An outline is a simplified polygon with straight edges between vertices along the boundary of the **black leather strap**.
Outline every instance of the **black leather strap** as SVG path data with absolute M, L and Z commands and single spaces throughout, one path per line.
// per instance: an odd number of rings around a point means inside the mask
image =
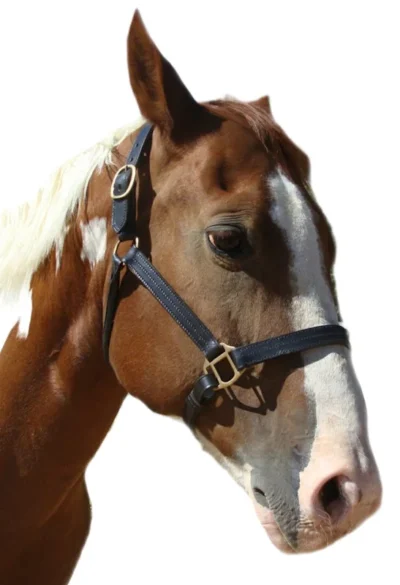
M 128 269 L 134 274 L 153 295 L 164 308 L 204 354 L 210 361 L 222 351 L 222 349 L 219 343 L 210 331 L 181 298 L 164 279 L 141 251 L 137 247 L 132 246 L 124 258 L 123 261 Z
M 136 177 L 134 176 L 141 157 L 148 154 L 147 149 L 150 144 L 150 140 L 152 125 L 147 123 L 141 129 L 136 138 L 129 155 L 125 166 L 118 170 L 113 183 L 112 227 L 117 234 L 120 241 L 132 240 L 135 236 L 136 232 L 136 199 L 135 195 L 136 187 Z
M 211 362 L 218 356 L 220 360 L 229 360 L 224 348 L 186 303 L 170 286 L 141 251 L 134 244 L 121 260 L 114 252 L 112 260 L 112 267 L 103 334 L 103 349 L 107 360 L 112 329 L 118 301 L 121 268 L 125 265 L 142 283 Z M 348 332 L 340 325 L 323 325 L 295 332 L 236 348 L 228 353 L 234 365 L 230 364 L 235 376 L 231 380 L 237 380 L 243 370 L 257 364 L 289 354 L 298 353 L 315 348 L 330 345 L 342 345 L 349 347 Z M 135 237 L 136 191 L 135 184 L 136 178 L 133 174 L 139 168 L 141 156 L 146 156 L 150 150 L 151 125 L 146 123 L 138 134 L 127 161 L 127 165 L 118 171 L 113 184 L 113 203 L 112 224 L 121 242 Z M 200 376 L 185 402 L 184 418 L 188 425 L 193 427 L 198 416 L 203 407 L 214 399 L 218 385 L 219 370 L 214 370 Z M 231 383 L 229 378 L 225 384 Z M 218 367 L 214 362 L 213 367 Z
M 213 359 L 224 350 L 211 332 L 183 300 L 164 279 L 142 252 L 133 245 L 122 260 L 128 268 L 154 296 L 209 360 Z M 237 368 L 241 370 L 278 357 L 307 350 L 317 347 L 335 344 L 349 346 L 348 332 L 341 325 L 323 325 L 298 331 L 236 348 L 231 352 L 230 356 Z
M 216 395 L 215 391 L 219 385 L 213 374 L 207 374 L 200 377 L 192 390 L 185 400 L 184 415 L 184 420 L 192 429 L 196 420 L 201 411 L 204 407 L 215 399 Z
M 113 191 L 113 196 L 122 198 L 113 199 L 112 212 L 112 226 L 121 241 L 133 239 L 136 231 L 136 210 L 135 183 L 129 188 L 131 182 L 135 171 L 132 167 L 124 167 L 118 170 L 117 174 L 114 180 Z
M 301 352 L 318 347 L 329 345 L 341 345 L 350 346 L 347 330 L 339 325 L 323 325 L 294 332 L 240 347 L 233 350 L 230 355 L 236 366 L 240 370 L 285 355 Z
M 219 355 L 224 350 L 211 332 L 183 300 L 164 279 L 147 258 L 136 246 L 132 246 L 122 261 L 126 266 L 142 283 L 151 293 L 210 361 Z M 347 332 L 341 325 L 324 325 L 298 331 L 236 348 L 229 355 L 239 371 L 260 363 L 286 355 L 300 352 L 319 347 L 330 345 L 344 345 L 349 347 L 349 341 Z M 184 417 L 185 422 L 192 428 L 198 415 L 204 406 L 213 399 L 218 388 L 218 382 L 212 372 L 200 377 L 193 389 L 186 399 Z
M 150 123 L 145 123 L 138 134 L 134 142 L 131 150 L 129 156 L 128 154 L 127 163 L 129 165 L 137 166 L 144 151 L 144 147 L 148 144 L 148 139 L 150 138 L 153 127 Z
M 140 157 L 148 155 L 150 149 L 152 125 L 146 122 L 139 132 L 133 144 L 125 166 L 119 169 L 113 181 L 112 190 L 112 226 L 118 237 L 119 241 L 133 240 L 136 234 L 136 176 L 133 175 L 140 170 Z M 117 308 L 120 278 L 120 273 L 123 263 L 114 252 L 112 259 L 112 267 L 103 328 L 103 336 L 102 343 L 105 359 L 109 361 L 109 347 L 115 314 Z
M 114 319 L 118 304 L 118 297 L 120 282 L 120 274 L 123 264 L 116 254 L 114 253 L 112 257 L 112 266 L 110 278 L 105 317 L 103 327 L 103 337 L 102 341 L 103 347 L 103 353 L 107 361 L 109 361 L 109 348 Z

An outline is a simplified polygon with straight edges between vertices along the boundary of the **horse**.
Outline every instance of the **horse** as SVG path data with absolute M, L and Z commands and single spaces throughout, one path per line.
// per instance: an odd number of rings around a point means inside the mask
M 248 103 L 227 99 L 198 103 L 151 39 L 137 10 L 128 34 L 128 67 L 132 89 L 144 120 L 125 127 L 62 166 L 50 178 L 35 201 L 1 215 L 0 296 L 18 312 L 0 353 L 1 393 L 0 412 L 1 518 L 0 582 L 12 585 L 67 584 L 88 535 L 92 518 L 84 473 L 107 433 L 126 396 L 133 394 L 158 414 L 187 419 L 187 406 L 193 405 L 189 422 L 195 437 L 246 491 L 266 532 L 277 547 L 284 552 L 310 552 L 331 544 L 367 519 L 381 504 L 381 483 L 368 438 L 365 404 L 342 333 L 327 342 L 281 353 L 238 370 L 235 349 L 287 338 L 322 328 L 342 329 L 334 278 L 335 244 L 330 226 L 311 190 L 309 159 L 273 119 L 268 96 Z M 223 343 L 223 354 L 203 356 L 194 342 L 201 326 Z M 122 176 L 129 184 L 122 194 L 122 230 L 115 229 L 116 188 Z M 139 278 L 131 265 L 140 252 L 148 276 Z M 189 337 L 179 320 L 180 310 L 195 320 Z M 192 392 L 201 379 L 213 400 Z M 134 145 L 139 145 L 137 164 L 126 164 Z M 168 312 L 161 301 L 164 294 L 178 303 Z M 228 383 L 206 386 L 217 375 L 223 381 L 228 368 Z M 129 223 L 129 238 L 120 235 Z

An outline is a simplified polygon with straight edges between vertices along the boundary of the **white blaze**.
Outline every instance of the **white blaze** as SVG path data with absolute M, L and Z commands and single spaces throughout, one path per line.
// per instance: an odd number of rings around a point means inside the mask
M 291 272 L 292 280 L 295 285 L 293 292 L 293 324 L 297 329 L 330 323 L 335 325 L 338 321 L 337 313 L 332 295 L 322 269 L 322 260 L 318 235 L 312 216 L 312 212 L 297 187 L 279 171 L 270 178 L 269 183 L 274 202 L 271 212 L 272 219 L 284 233 L 292 258 Z
M 311 209 L 300 191 L 279 169 L 268 181 L 273 201 L 271 216 L 283 233 L 291 255 L 291 276 L 293 296 L 291 317 L 294 329 L 298 330 L 324 324 L 337 324 L 338 318 L 335 303 L 324 273 L 318 233 L 313 218 Z M 323 434 L 329 436 L 340 430 L 351 452 L 353 445 L 348 444 L 351 433 L 358 435 L 362 422 L 360 408 L 362 397 L 360 389 L 352 368 L 348 350 L 337 346 L 308 351 L 303 353 L 305 385 L 305 391 L 315 403 L 317 424 L 317 435 Z

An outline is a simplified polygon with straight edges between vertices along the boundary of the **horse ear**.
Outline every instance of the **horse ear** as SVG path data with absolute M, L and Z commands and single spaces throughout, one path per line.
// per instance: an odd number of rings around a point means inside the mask
M 128 59 L 130 82 L 141 112 L 146 119 L 168 133 L 175 140 L 181 140 L 188 137 L 205 118 L 213 117 L 204 107 L 197 103 L 179 77 L 175 70 L 160 52 L 148 34 L 138 10 L 136 10 L 133 18 L 128 37 Z
M 263 96 L 257 100 L 253 101 L 252 104 L 257 107 L 268 113 L 269 115 L 273 115 L 272 114 L 270 103 L 270 99 L 269 96 Z

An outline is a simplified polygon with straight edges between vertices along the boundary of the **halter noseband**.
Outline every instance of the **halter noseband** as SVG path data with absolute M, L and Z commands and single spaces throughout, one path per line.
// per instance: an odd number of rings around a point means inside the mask
M 205 360 L 203 371 L 185 401 L 184 420 L 193 429 L 197 417 L 204 406 L 214 399 L 217 391 L 228 387 L 235 383 L 245 371 L 253 366 L 281 356 L 298 353 L 322 346 L 337 345 L 349 346 L 348 332 L 341 325 L 325 325 L 313 327 L 242 346 L 236 348 L 218 341 L 207 327 L 164 279 L 138 247 L 135 243 L 121 259 L 118 255 L 118 247 L 121 242 L 134 239 L 136 235 L 136 169 L 140 169 L 141 158 L 149 155 L 151 143 L 152 126 L 146 123 L 140 131 L 128 157 L 126 165 L 119 169 L 114 178 L 111 189 L 112 207 L 112 226 L 119 239 L 112 255 L 112 268 L 103 331 L 103 351 L 108 362 L 109 347 L 115 314 L 118 302 L 121 269 L 124 265 L 151 293 L 204 354 Z M 224 363 L 225 371 L 227 365 L 230 374 L 222 379 L 219 367 Z

